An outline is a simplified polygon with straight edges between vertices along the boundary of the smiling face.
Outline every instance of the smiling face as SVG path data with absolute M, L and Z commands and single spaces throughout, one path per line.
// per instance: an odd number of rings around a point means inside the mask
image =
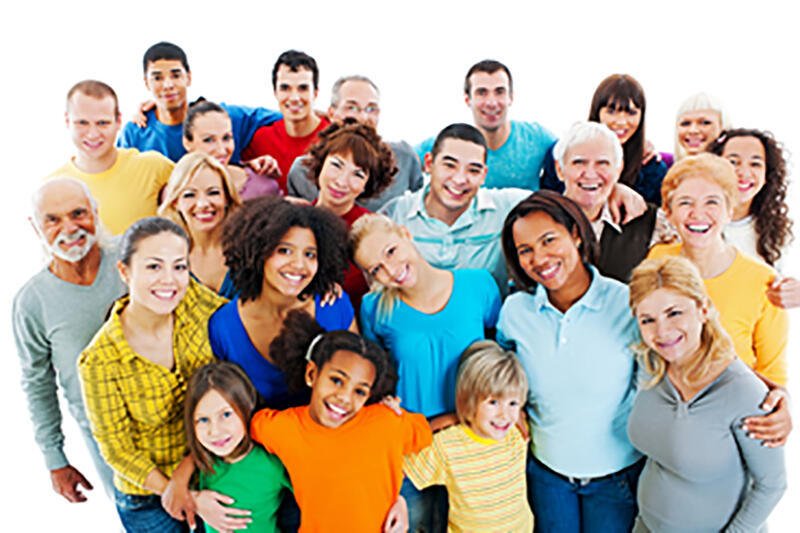
M 589 276 L 581 260 L 578 248 L 578 238 L 570 234 L 566 227 L 556 222 L 546 212 L 536 211 L 515 221 L 512 227 L 512 233 L 521 268 L 533 281 L 542 285 L 549 291 L 557 291 L 570 288 Z
M 195 118 L 192 125 L 192 141 L 184 137 L 183 144 L 187 151 L 197 151 L 205 153 L 215 158 L 224 166 L 229 162 L 235 147 L 231 121 L 227 114 L 211 111 Z
M 518 421 L 522 403 L 518 395 L 508 395 L 500 397 L 489 396 L 478 403 L 475 414 L 470 421 L 470 427 L 477 434 L 482 437 L 497 440 L 502 440 Z
M 456 217 L 465 211 L 485 180 L 487 169 L 485 162 L 485 149 L 479 145 L 462 139 L 446 138 L 441 144 L 440 149 L 433 160 L 430 153 L 426 154 L 425 159 L 426 170 L 430 175 L 430 189 L 425 201 L 430 215 L 438 218 L 437 214 L 444 213 Z
M 81 261 L 95 245 L 97 241 L 96 236 L 95 215 L 85 192 L 78 184 L 65 181 L 57 181 L 43 186 L 36 200 L 34 219 L 35 225 L 45 245 L 55 258 L 72 263 Z
M 700 345 L 702 329 L 708 317 L 708 304 L 700 306 L 692 299 L 673 289 L 661 287 L 649 294 L 636 305 L 634 312 L 640 328 L 642 337 L 646 345 L 669 363 L 679 363 L 696 352 Z
M 236 411 L 221 393 L 212 388 L 197 403 L 194 414 L 194 428 L 197 439 L 204 448 L 216 456 L 225 459 L 233 452 L 245 437 L 247 429 L 242 419 Z
M 370 176 L 368 171 L 356 165 L 351 154 L 328 154 L 324 161 L 318 177 L 319 193 L 319 203 L 340 215 L 347 213 L 353 206 L 357 197 L 364 191 Z
M 751 136 L 737 136 L 729 139 L 724 146 L 722 156 L 728 160 L 734 167 L 738 180 L 737 186 L 738 190 L 738 204 L 744 207 L 743 211 L 748 211 L 753 200 L 763 187 L 766 182 L 766 158 L 764 146 L 758 138 Z
M 216 171 L 204 165 L 200 167 L 182 190 L 178 194 L 175 207 L 183 219 L 190 233 L 207 232 L 217 228 L 225 218 L 227 203 L 223 187 L 222 179 Z
M 709 110 L 688 111 L 682 114 L 679 118 L 677 125 L 677 132 L 678 140 L 681 145 L 686 151 L 688 155 L 695 155 L 704 151 L 708 145 L 718 137 L 721 132 L 721 119 L 720 115 L 717 111 Z
M 401 228 L 400 232 L 395 231 L 375 230 L 363 237 L 355 253 L 355 262 L 370 278 L 375 280 L 385 287 L 407 289 L 416 285 L 420 260 L 420 256 L 410 240 L 410 236 L 405 228 Z
M 312 389 L 309 407 L 309 414 L 313 421 L 325 427 L 336 428 L 350 420 L 364 405 L 369 398 L 376 376 L 375 366 L 368 360 L 360 355 L 350 351 L 338 350 L 327 363 L 323 365 L 320 371 L 312 361 L 307 364 L 306 379 Z
M 106 159 L 115 155 L 115 143 L 117 134 L 121 126 L 120 118 L 115 112 L 116 105 L 113 96 L 97 98 L 75 91 L 69 101 L 68 110 L 66 114 L 66 123 L 71 135 L 72 141 L 78 151 L 78 158 L 85 161 Z
M 339 92 L 339 100 L 337 105 L 329 107 L 328 114 L 334 122 L 343 122 L 345 118 L 353 118 L 362 123 L 368 124 L 377 129 L 380 112 L 378 92 L 370 83 L 362 80 L 348 80 L 341 85 Z
M 155 100 L 158 107 L 167 110 L 177 110 L 185 106 L 187 101 L 187 90 L 191 83 L 191 73 L 187 72 L 180 60 L 172 59 L 159 59 L 148 63 L 145 76 L 145 83 Z
M 312 112 L 313 103 L 317 96 L 318 90 L 314 88 L 312 70 L 301 67 L 294 73 L 286 64 L 281 64 L 277 70 L 274 94 L 279 104 L 280 110 L 286 120 L 295 121 L 301 121 L 307 119 Z
M 137 244 L 136 250 L 131 257 L 129 266 L 119 262 L 118 267 L 123 280 L 128 286 L 130 295 L 131 307 L 144 308 L 157 315 L 171 314 L 182 299 L 186 292 L 189 282 L 188 244 L 183 238 L 171 232 L 166 231 L 141 239 Z
M 634 134 L 637 130 L 641 122 L 642 114 L 640 109 L 631 100 L 628 104 L 628 111 L 624 110 L 623 106 L 611 106 L 607 105 L 599 109 L 599 120 L 616 134 L 621 144 L 625 144 Z
M 465 100 L 472 112 L 475 126 L 485 131 L 495 131 L 506 124 L 508 120 L 507 114 L 508 108 L 513 103 L 513 95 L 510 88 L 510 83 L 507 73 L 501 69 L 492 73 L 482 72 L 475 72 L 470 77 L 470 92 L 465 96 Z
M 726 201 L 723 189 L 713 181 L 700 177 L 690 177 L 682 181 L 674 190 L 667 205 L 667 214 L 670 221 L 676 229 L 684 245 L 702 249 L 720 243 L 722 239 L 722 230 L 730 222 L 732 213 L 731 208 Z
M 563 169 L 560 162 L 556 161 L 556 169 L 559 177 L 565 184 L 565 196 L 575 201 L 579 205 L 590 220 L 594 220 L 606 202 L 621 173 L 621 166 L 617 164 L 613 148 L 606 138 L 596 137 L 585 142 L 571 146 L 564 155 L 564 164 Z
M 265 261 L 264 270 L 264 290 L 271 290 L 287 296 L 299 296 L 313 279 L 317 271 L 318 265 L 316 239 L 311 229 L 295 226 L 290 229 L 281 239 L 270 257 Z

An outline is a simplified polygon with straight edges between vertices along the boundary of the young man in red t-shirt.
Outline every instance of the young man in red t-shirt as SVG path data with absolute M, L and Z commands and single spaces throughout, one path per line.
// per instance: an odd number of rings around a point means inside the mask
M 243 159 L 247 160 L 264 155 L 270 155 L 277 160 L 281 175 L 278 179 L 282 192 L 286 193 L 286 177 L 295 158 L 302 155 L 316 139 L 318 132 L 329 125 L 329 121 L 317 115 L 312 108 L 318 94 L 319 73 L 316 62 L 310 55 L 294 50 L 290 50 L 281 54 L 273 67 L 272 80 L 275 97 L 279 104 L 283 119 L 257 130 L 248 146 L 243 153 Z

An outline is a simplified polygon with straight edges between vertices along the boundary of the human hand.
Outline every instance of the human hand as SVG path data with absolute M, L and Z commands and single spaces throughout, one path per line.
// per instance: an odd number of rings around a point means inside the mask
M 176 469 L 168 483 L 161 496 L 162 507 L 176 520 L 185 520 L 193 531 L 196 527 L 195 515 L 196 511 L 195 502 L 189 489 L 188 484 L 191 475 L 190 471 L 188 477 L 180 475 Z
M 205 523 L 222 533 L 230 533 L 235 530 L 245 529 L 252 520 L 249 516 L 252 511 L 223 506 L 235 503 L 233 499 L 225 495 L 209 490 L 192 491 L 192 495 L 194 499 L 197 512 L 203 519 Z
M 765 400 L 761 405 L 761 409 L 770 413 L 765 415 L 746 418 L 741 428 L 747 432 L 748 437 L 762 441 L 763 446 L 772 448 L 784 446 L 792 429 L 792 423 L 789 405 L 789 397 L 787 391 L 782 388 L 773 388 L 769 392 Z
M 132 122 L 141 128 L 145 128 L 147 125 L 147 119 L 146 114 L 149 110 L 153 109 L 156 105 L 155 101 L 151 100 L 148 100 L 141 103 L 136 113 L 132 114 L 131 121 Z
M 297 205 L 305 206 L 312 205 L 311 202 L 305 199 L 300 197 L 290 196 L 285 196 L 283 199 L 292 204 Z
M 616 183 L 613 187 L 608 200 L 608 204 L 611 215 L 615 223 L 622 225 L 640 216 L 645 213 L 647 206 L 642 196 L 631 188 L 624 184 Z M 621 221 L 621 207 L 624 207 L 625 213 L 625 218 Z
M 401 402 L 401 398 L 397 396 L 385 395 L 381 401 L 382 404 L 393 411 L 393 412 L 399 416 L 402 416 L 403 412 L 400 406 Z
M 651 141 L 645 139 L 644 151 L 642 161 L 642 165 L 645 165 L 655 158 L 656 162 L 661 160 L 661 156 L 659 152 L 656 151 L 655 147 Z
M 458 423 L 458 419 L 455 413 L 449 413 L 441 415 L 432 418 L 429 422 L 431 429 L 434 433 L 447 428 Z
M 409 525 L 408 520 L 408 509 L 406 500 L 403 496 L 399 496 L 388 512 L 382 529 L 383 533 L 405 533 L 408 529 Z
M 49 471 L 53 490 L 72 503 L 78 503 L 86 501 L 86 497 L 78 487 L 78 485 L 83 485 L 84 489 L 92 491 L 93 487 L 83 474 L 71 465 Z
M 264 175 L 276 178 L 282 175 L 276 159 L 268 155 L 264 155 L 245 162 L 243 163 L 252 169 L 258 174 Z
M 343 292 L 342 286 L 337 283 L 334 283 L 333 288 L 329 291 L 324 294 L 320 299 L 320 306 L 323 307 L 327 305 L 332 305 L 342 296 Z
M 800 306 L 800 281 L 791 277 L 776 277 L 769 286 L 766 294 L 771 303 L 779 307 L 786 309 L 792 308 Z

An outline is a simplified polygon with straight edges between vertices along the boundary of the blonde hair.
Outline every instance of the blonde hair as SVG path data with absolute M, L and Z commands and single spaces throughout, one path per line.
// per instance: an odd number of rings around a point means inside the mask
M 736 205 L 738 196 L 737 185 L 738 179 L 731 163 L 724 158 L 710 153 L 703 153 L 693 156 L 688 156 L 675 163 L 669 170 L 663 179 L 661 192 L 664 209 L 671 213 L 671 200 L 675 191 L 683 181 L 692 178 L 700 178 L 705 179 L 717 185 L 722 189 L 725 200 L 729 209 Z
M 720 125 L 720 132 L 732 128 L 732 123 L 730 117 L 725 108 L 720 100 L 709 94 L 704 92 L 699 92 L 689 97 L 681 103 L 676 114 L 675 131 L 675 144 L 674 159 L 677 161 L 687 156 L 687 152 L 680 142 L 678 136 L 677 126 L 681 119 L 682 115 L 688 112 L 710 110 L 715 112 L 719 115 Z
M 736 358 L 732 341 L 719 322 L 718 313 L 706 291 L 704 283 L 695 265 L 685 257 L 669 256 L 644 261 L 634 269 L 629 287 L 630 293 L 630 306 L 635 316 L 637 305 L 650 294 L 660 288 L 670 289 L 685 297 L 692 299 L 699 308 L 707 305 L 708 313 L 700 335 L 700 345 L 697 351 L 689 357 L 684 366 L 689 370 L 683 375 L 684 384 L 691 385 L 700 381 L 712 365 L 720 361 Z M 643 383 L 644 388 L 653 387 L 661 381 L 667 369 L 667 363 L 642 341 L 632 347 L 639 363 L 652 376 Z
M 518 395 L 521 405 L 525 403 L 528 392 L 528 383 L 527 376 L 519 360 L 514 352 L 504 350 L 496 342 L 489 340 L 480 340 L 472 343 L 461 355 L 456 379 L 455 394 L 456 412 L 460 423 L 470 426 L 470 421 L 475 415 L 479 403 L 489 397 L 503 398 L 512 395 Z
M 176 204 L 180 193 L 197 173 L 203 168 L 207 168 L 219 175 L 222 185 L 223 192 L 226 198 L 226 217 L 234 209 L 242 205 L 241 199 L 231 180 L 226 168 L 214 158 L 207 154 L 200 152 L 189 152 L 182 157 L 174 167 L 164 191 L 162 202 L 158 209 L 158 214 L 172 220 L 180 226 L 191 236 L 189 229 L 181 213 L 177 211 Z
M 362 242 L 369 234 L 380 231 L 396 234 L 404 239 L 408 238 L 403 233 L 400 226 L 396 224 L 387 216 L 380 214 L 368 214 L 359 218 L 352 226 L 349 232 L 348 239 L 349 250 L 351 261 L 364 271 L 369 281 L 370 291 L 379 293 L 377 312 L 378 317 L 382 319 L 391 315 L 402 291 L 395 287 L 387 287 L 376 280 L 360 265 L 355 260 L 356 254 Z

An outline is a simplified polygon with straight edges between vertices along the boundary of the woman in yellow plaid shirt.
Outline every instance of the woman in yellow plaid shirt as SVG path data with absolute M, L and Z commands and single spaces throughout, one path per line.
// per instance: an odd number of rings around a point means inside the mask
M 172 473 L 184 456 L 186 443 L 183 415 L 183 403 L 188 381 L 195 370 L 214 359 L 208 340 L 208 317 L 226 301 L 189 278 L 189 238 L 179 226 L 165 218 L 151 217 L 137 221 L 125 232 L 120 245 L 118 269 L 130 292 L 116 303 L 110 317 L 81 356 L 78 363 L 86 408 L 92 431 L 104 458 L 113 469 L 117 510 L 127 532 L 168 532 L 189 531 L 186 522 L 174 519 L 162 508 L 160 496 L 168 487 Z

